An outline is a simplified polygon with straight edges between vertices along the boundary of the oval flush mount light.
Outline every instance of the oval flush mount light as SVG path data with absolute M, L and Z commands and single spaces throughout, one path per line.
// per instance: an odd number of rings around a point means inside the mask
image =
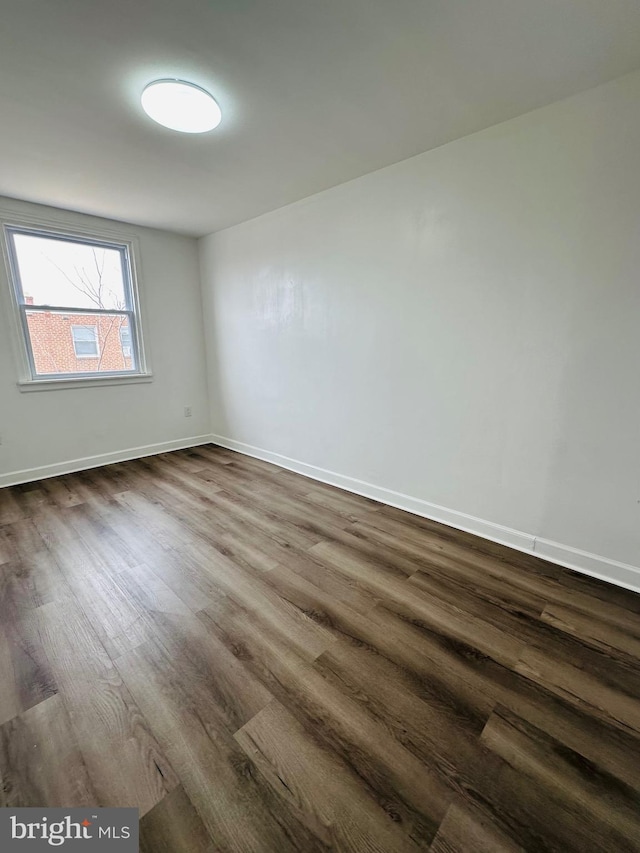
M 209 131 L 218 126 L 222 117 L 220 107 L 211 95 L 204 89 L 192 83 L 174 79 L 164 79 L 155 81 L 147 85 L 141 96 L 142 107 L 149 117 L 160 124 L 171 129 L 187 133 L 201 133 Z

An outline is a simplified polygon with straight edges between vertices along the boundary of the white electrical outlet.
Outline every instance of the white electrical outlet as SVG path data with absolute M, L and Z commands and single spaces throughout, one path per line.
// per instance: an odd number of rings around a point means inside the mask
M 192 415 L 192 407 L 187 405 L 184 409 L 184 416 L 187 417 L 191 417 Z

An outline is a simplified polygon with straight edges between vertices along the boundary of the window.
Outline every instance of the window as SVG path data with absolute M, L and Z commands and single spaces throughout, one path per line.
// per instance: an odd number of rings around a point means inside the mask
M 127 358 L 131 358 L 131 337 L 130 330 L 128 326 L 124 325 L 120 327 L 120 340 L 122 351 L 123 357 Z
M 97 326 L 91 325 L 84 326 L 72 326 L 71 328 L 74 350 L 77 358 L 94 358 L 99 356 L 98 340 L 98 333 Z
M 129 242 L 114 242 L 86 236 L 66 234 L 47 229 L 4 225 L 10 271 L 28 371 L 21 384 L 47 384 L 47 380 L 77 380 L 119 378 L 145 376 L 136 288 Z

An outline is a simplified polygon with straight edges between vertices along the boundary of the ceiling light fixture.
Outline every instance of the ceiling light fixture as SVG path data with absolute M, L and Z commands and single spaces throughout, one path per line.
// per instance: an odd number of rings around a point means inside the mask
M 160 124 L 171 129 L 187 133 L 202 133 L 212 130 L 219 125 L 222 117 L 220 107 L 211 95 L 204 89 L 192 83 L 174 79 L 163 79 L 154 81 L 146 86 L 141 97 L 142 107 L 149 117 Z

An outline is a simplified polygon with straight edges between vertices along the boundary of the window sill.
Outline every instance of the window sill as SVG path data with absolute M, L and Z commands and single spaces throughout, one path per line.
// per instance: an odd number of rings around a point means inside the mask
M 98 386 L 123 385 L 141 383 L 148 383 L 153 381 L 153 373 L 143 373 L 127 375 L 113 375 L 94 377 L 81 377 L 46 379 L 25 380 L 17 383 L 20 391 L 25 392 L 57 390 L 68 388 L 84 388 Z

